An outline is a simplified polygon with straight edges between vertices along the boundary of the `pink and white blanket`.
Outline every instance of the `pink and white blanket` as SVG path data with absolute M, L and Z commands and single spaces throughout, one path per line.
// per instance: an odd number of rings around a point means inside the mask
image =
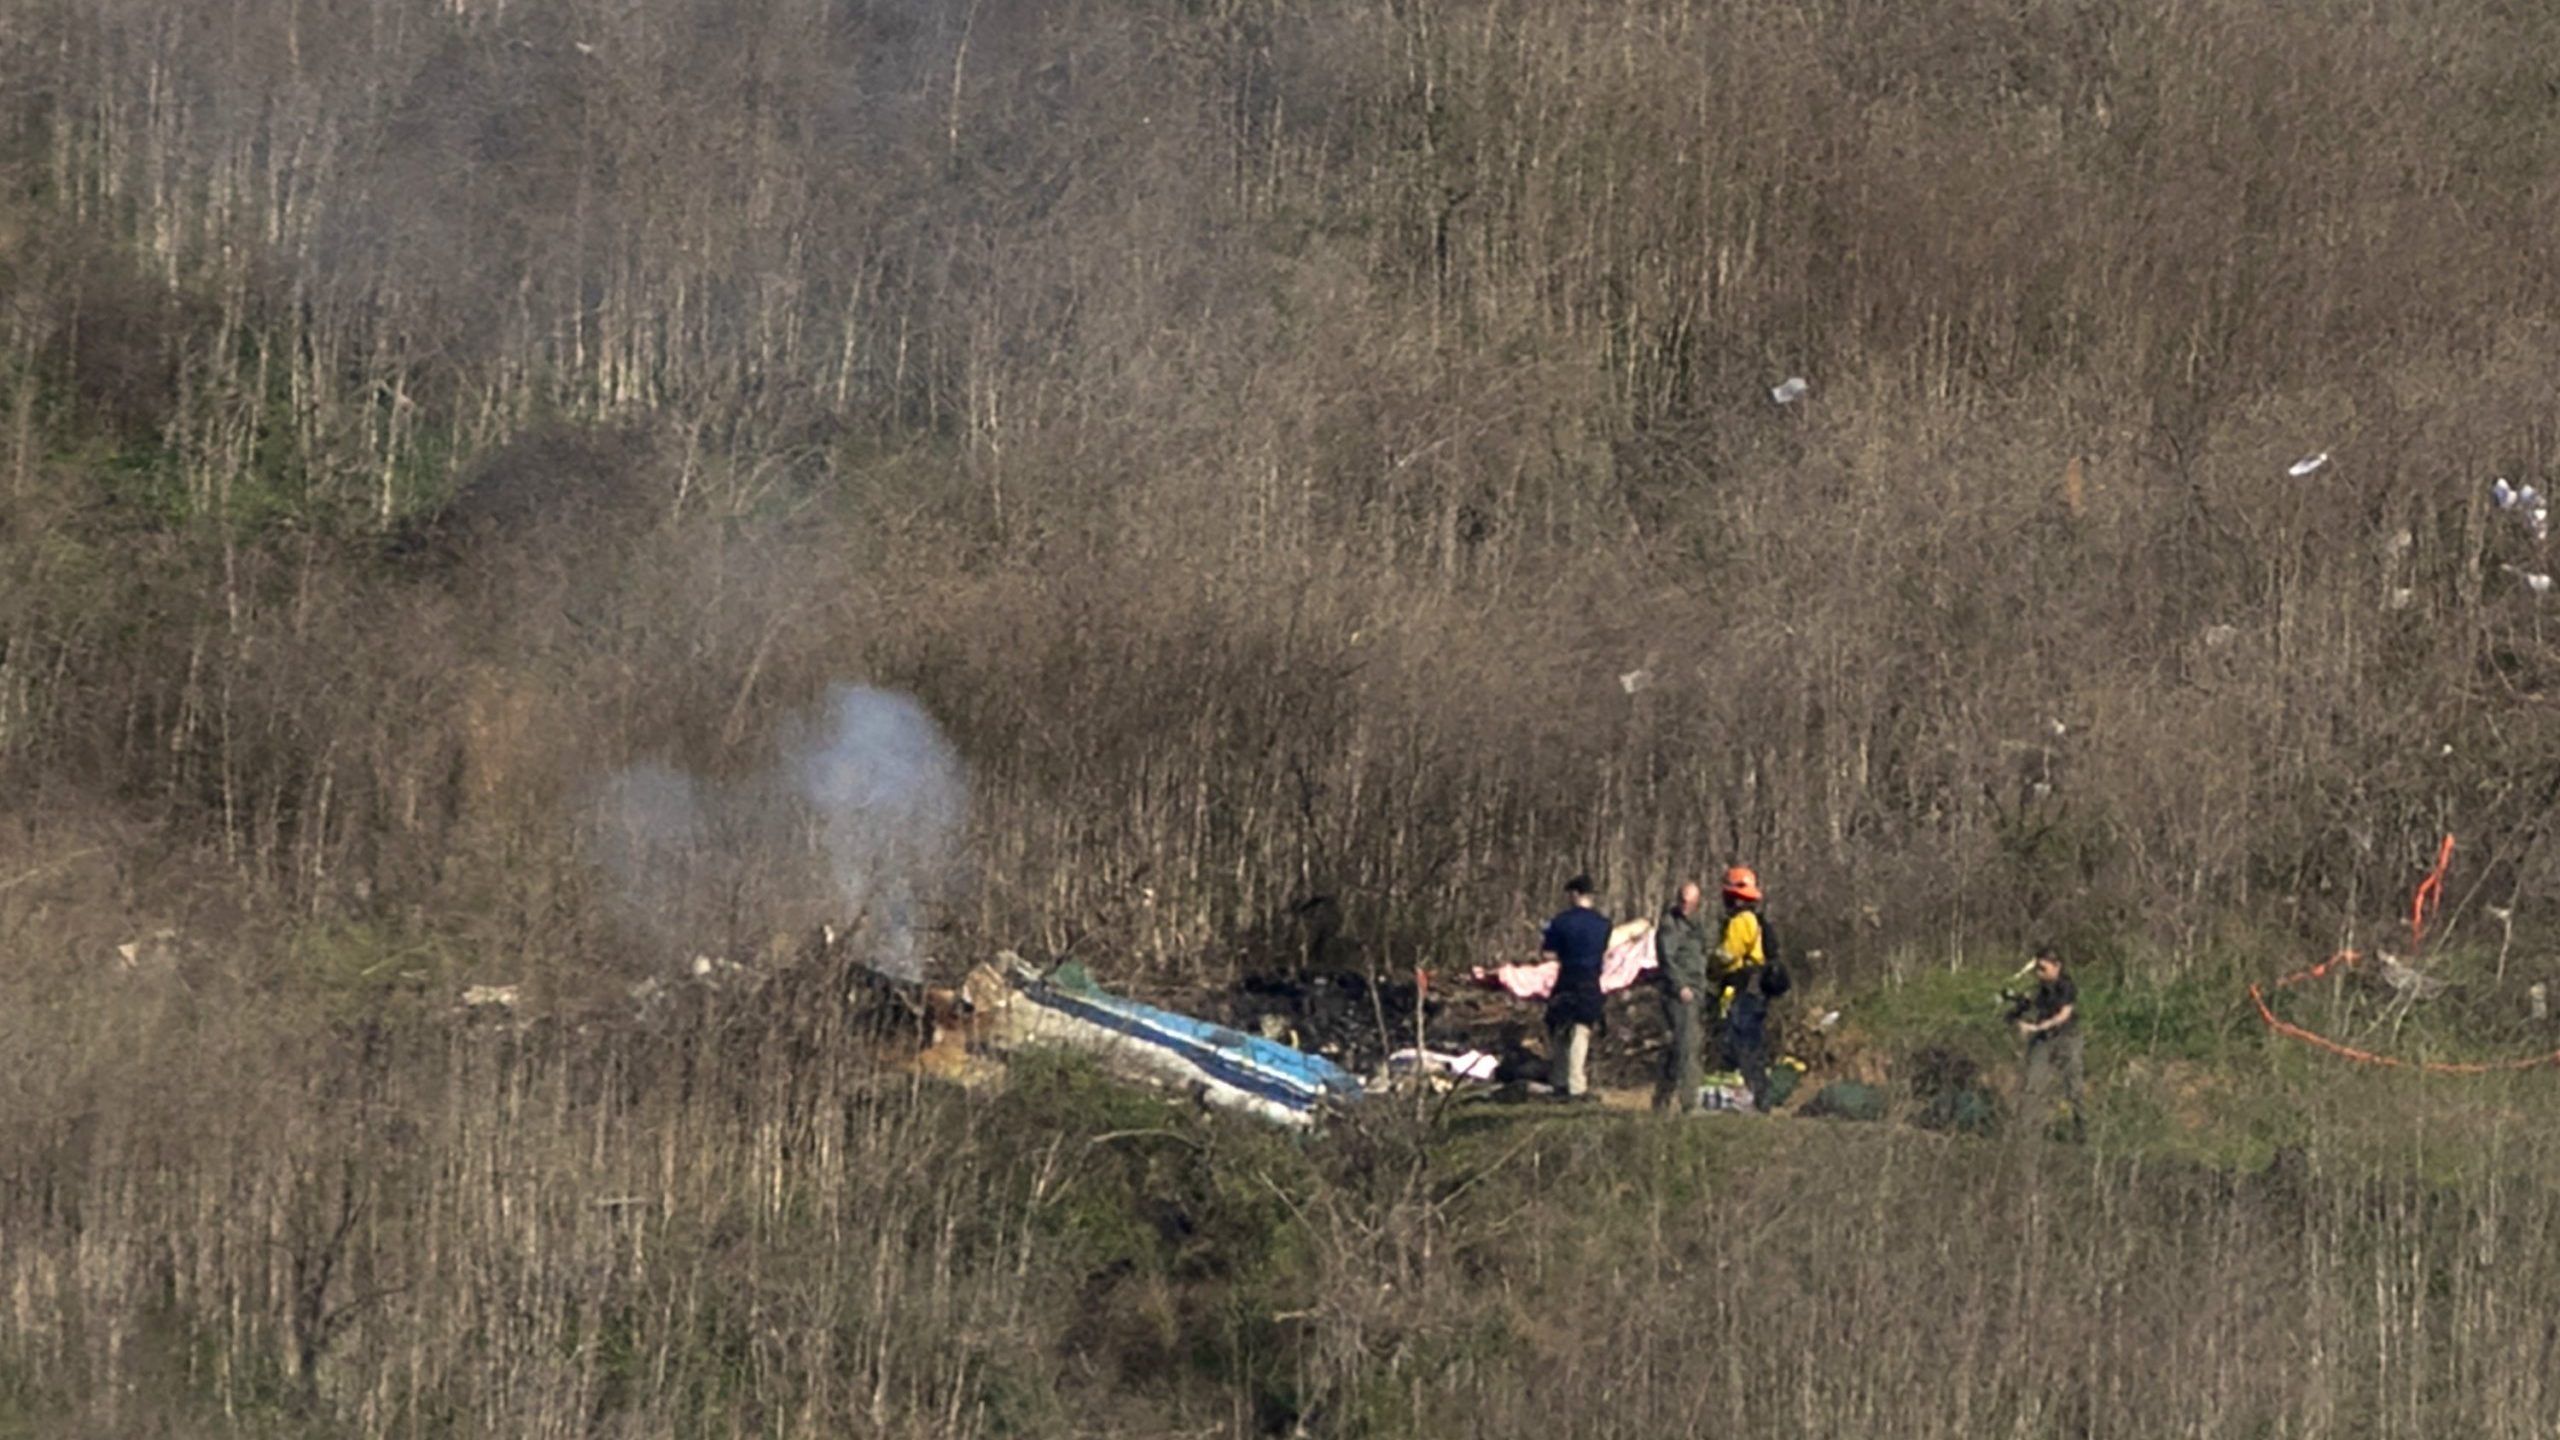
M 1610 946 L 1604 955 L 1600 986 L 1605 994 L 1626 989 L 1657 965 L 1654 928 L 1649 920 L 1633 920 L 1613 929 Z M 1470 973 L 1471 982 L 1488 988 L 1501 990 L 1521 999 L 1544 999 L 1552 994 L 1560 967 L 1551 961 L 1474 968 Z

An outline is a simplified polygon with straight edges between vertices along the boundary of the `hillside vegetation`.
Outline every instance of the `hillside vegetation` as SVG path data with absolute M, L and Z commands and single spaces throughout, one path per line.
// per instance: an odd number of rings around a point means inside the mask
M 2479 0 L 2384 0 L 2347 19 L 2262 0 L 375 0 L 0 0 L 0 1331 L 0 1435 L 1278 1434 L 2545 1435 L 2554 1287 L 2547 1080 L 2373 1076 L 2263 1045 L 2235 984 L 2378 938 L 2447 830 L 2463 837 L 2440 933 L 2481 1025 L 2421 1016 L 2394 1039 L 2463 1056 L 2552 1048 L 2513 1016 L 2554 966 L 2560 602 L 2527 582 L 2560 566 L 2489 480 L 2560 488 L 2560 10 Z M 1073 951 L 1115 986 L 1213 986 L 1309 950 L 1398 973 L 1515 957 L 1564 876 L 1588 868 L 1626 913 L 1712 865 L 1753 863 L 1811 997 L 1850 1004 L 1882 1050 L 1982 1030 L 1979 977 L 2060 936 L 2098 993 L 2099 1143 L 2075 1153 L 1879 1130 L 1483 1123 L 1398 1109 L 1302 1147 L 1119 1095 L 1072 1068 L 989 1101 L 881 1077 L 823 973 L 749 1003 L 695 996 L 635 1018 L 632 993 L 704 955 L 784 972 L 785 942 L 862 909 L 811 769 L 851 735 L 932 774 L 897 849 L 918 903 L 874 889 L 854 939 L 938 963 Z M 913 696 L 941 738 L 837 725 L 851 685 Z M 513 1020 L 454 1020 L 465 985 L 521 986 Z

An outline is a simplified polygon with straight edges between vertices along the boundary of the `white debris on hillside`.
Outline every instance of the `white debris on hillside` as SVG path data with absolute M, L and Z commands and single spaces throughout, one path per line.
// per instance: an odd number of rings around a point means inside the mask
M 2390 988 L 2404 999 L 2424 1000 L 2434 998 L 2443 992 L 2447 983 L 2443 979 L 2420 972 L 2396 956 L 2384 951 L 2376 956 L 2381 975 Z
M 172 928 L 159 928 L 138 939 L 116 946 L 119 968 L 127 973 L 165 974 L 175 972 L 179 955 L 178 932 Z
M 2535 486 L 2529 484 L 2519 489 L 2511 486 L 2505 477 L 2497 477 L 2491 486 L 2490 497 L 2496 509 L 2515 513 L 2519 522 L 2529 529 L 2537 543 L 2547 542 L 2549 530 L 2549 508 L 2546 500 Z

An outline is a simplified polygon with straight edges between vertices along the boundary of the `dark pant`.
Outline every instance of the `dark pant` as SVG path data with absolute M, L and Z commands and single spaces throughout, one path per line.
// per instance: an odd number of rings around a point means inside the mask
M 2029 1037 L 2023 1090 L 2027 1121 L 2040 1127 L 2062 1119 L 2074 1139 L 2082 1132 L 2083 1070 L 2083 1039 L 2076 1027 L 2059 1032 Z
M 1702 1010 L 1706 1000 L 1698 988 L 1692 987 L 1690 1000 L 1682 1001 L 1676 985 L 1666 983 L 1662 990 L 1662 1001 L 1669 1040 L 1652 1106 L 1685 1114 L 1696 1111 L 1702 1082 L 1703 1033 Z
M 1722 1057 L 1726 1066 L 1740 1073 L 1750 1094 L 1754 1111 L 1765 1111 L 1767 1107 L 1768 1079 L 1768 1059 L 1766 1041 L 1738 1041 L 1729 1032 L 1722 1043 Z

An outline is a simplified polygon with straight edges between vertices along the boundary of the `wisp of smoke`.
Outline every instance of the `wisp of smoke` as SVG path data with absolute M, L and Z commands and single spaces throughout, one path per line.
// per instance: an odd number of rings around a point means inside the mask
M 838 686 L 809 722 L 777 771 L 718 787 L 663 763 L 643 762 L 613 774 L 596 797 L 597 859 L 611 879 L 620 914 L 674 959 L 734 935 L 741 921 L 752 930 L 816 912 L 853 924 L 858 952 L 874 968 L 912 981 L 923 970 L 917 937 L 923 909 L 938 899 L 957 860 L 968 807 L 965 771 L 956 752 L 921 705 L 910 696 L 857 686 Z M 788 894 L 803 864 L 819 859 L 827 895 Z M 816 854 L 797 848 L 814 837 Z M 815 833 L 799 824 L 801 806 Z
M 915 933 L 919 907 L 932 901 L 954 861 L 967 811 L 967 782 L 958 755 L 920 704 L 909 696 L 855 685 L 832 690 L 818 726 L 792 762 L 799 793 L 815 810 L 837 900 L 848 917 L 860 921 L 859 939 L 875 968 L 909 980 L 921 975 Z
M 599 860 L 615 881 L 614 890 L 628 918 L 653 935 L 673 937 L 687 928 L 688 917 L 676 912 L 686 896 L 693 895 L 705 830 L 703 809 L 692 777 L 663 764 L 643 763 L 618 772 L 605 783 L 596 808 L 600 819 Z

